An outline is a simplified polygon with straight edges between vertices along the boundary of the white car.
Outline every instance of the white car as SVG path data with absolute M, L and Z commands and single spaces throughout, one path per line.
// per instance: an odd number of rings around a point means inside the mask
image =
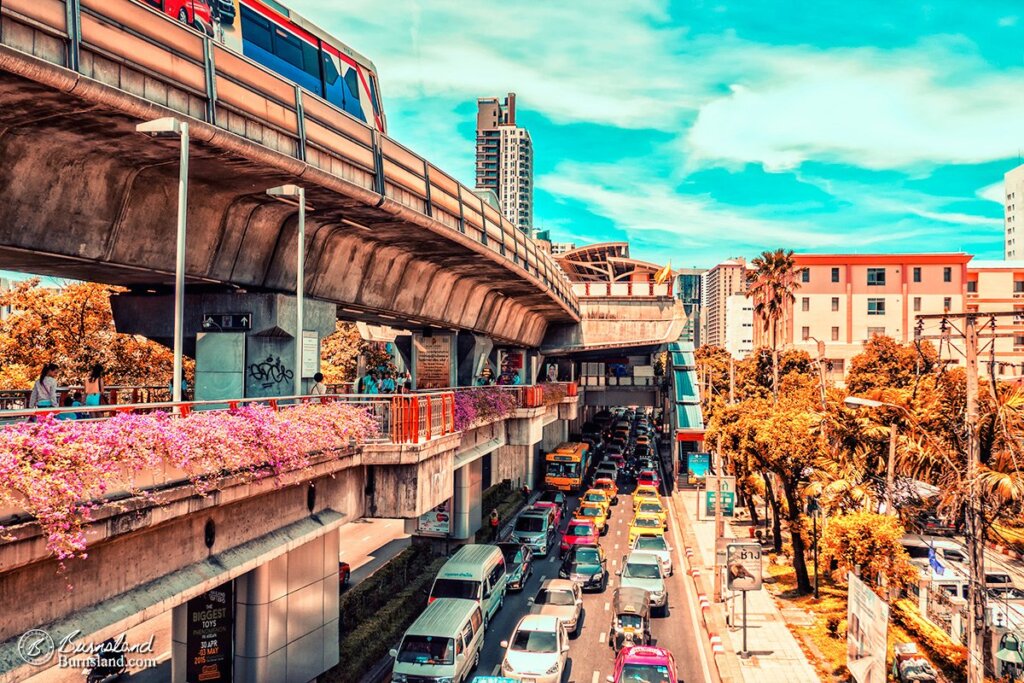
M 652 610 L 660 610 L 663 616 L 667 616 L 668 606 L 668 593 L 664 578 L 667 573 L 658 555 L 651 552 L 633 550 L 627 557 L 623 558 L 622 567 L 617 573 L 621 576 L 620 586 L 625 587 L 635 587 L 648 591 L 649 600 Z
M 510 640 L 501 642 L 501 646 L 507 649 L 501 665 L 501 675 L 525 683 L 559 683 L 565 670 L 569 648 L 569 639 L 564 626 L 558 617 L 550 615 L 530 614 L 522 618 L 516 627 Z
M 581 625 L 581 617 L 583 601 L 580 586 L 574 581 L 563 579 L 547 579 L 541 586 L 536 596 L 529 599 L 530 609 L 530 614 L 550 615 L 559 618 L 567 631 L 573 636 L 578 635 L 578 630 Z
M 656 554 L 661 559 L 663 567 L 669 576 L 674 573 L 672 559 L 672 547 L 668 545 L 664 535 L 639 535 L 633 542 L 631 549 Z

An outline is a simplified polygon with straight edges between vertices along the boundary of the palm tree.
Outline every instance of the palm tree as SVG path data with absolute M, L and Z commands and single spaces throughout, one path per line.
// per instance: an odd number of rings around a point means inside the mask
M 800 286 L 797 276 L 802 269 L 796 267 L 792 250 L 780 249 L 765 251 L 751 261 L 755 269 L 747 273 L 747 296 L 754 301 L 754 312 L 763 319 L 764 330 L 770 333 L 771 337 L 773 372 L 773 394 L 777 401 L 779 384 L 778 369 L 778 334 L 781 324 L 785 321 L 788 309 L 795 300 L 795 292 Z

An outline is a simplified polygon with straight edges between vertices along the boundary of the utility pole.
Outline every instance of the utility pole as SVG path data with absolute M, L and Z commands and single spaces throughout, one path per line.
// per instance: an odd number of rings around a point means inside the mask
M 894 494 L 894 469 L 896 456 L 897 434 L 897 425 L 895 421 L 890 424 L 889 450 L 887 461 L 886 490 L 885 491 L 887 508 L 885 512 L 889 515 L 895 515 Z
M 724 520 L 721 513 L 721 500 L 722 496 L 721 479 L 722 456 L 721 458 L 722 440 L 720 433 L 717 439 L 715 456 L 715 557 L 714 594 L 713 598 L 716 602 L 722 600 L 722 568 L 718 564 L 718 540 L 724 536 Z
M 964 321 L 965 356 L 966 362 L 966 415 L 969 494 L 966 531 L 971 562 L 970 591 L 970 608 L 968 618 L 968 683 L 984 683 L 985 615 L 984 543 L 981 507 L 977 487 L 977 481 L 980 464 L 980 447 L 978 429 L 978 344 L 977 315 L 967 314 Z

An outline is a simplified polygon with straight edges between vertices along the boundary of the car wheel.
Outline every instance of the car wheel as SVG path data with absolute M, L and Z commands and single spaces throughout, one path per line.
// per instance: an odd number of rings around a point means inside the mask
M 342 581 L 342 585 L 347 586 L 348 586 L 350 579 L 350 572 L 346 572 L 343 577 Z
M 478 667 L 480 662 L 480 651 L 483 647 L 483 643 L 481 642 L 480 646 L 477 650 L 473 664 L 471 670 L 475 671 Z
M 187 14 L 186 10 L 183 6 L 179 11 L 178 16 L 178 21 L 184 24 L 188 25 L 189 23 Z

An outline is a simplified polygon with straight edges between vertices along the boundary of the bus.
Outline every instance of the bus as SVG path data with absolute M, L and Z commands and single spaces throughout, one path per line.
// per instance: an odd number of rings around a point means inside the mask
M 545 485 L 550 488 L 572 492 L 580 492 L 584 486 L 583 482 L 589 466 L 590 452 L 589 447 L 586 443 L 574 442 L 567 442 L 560 445 L 553 451 L 546 455 Z

